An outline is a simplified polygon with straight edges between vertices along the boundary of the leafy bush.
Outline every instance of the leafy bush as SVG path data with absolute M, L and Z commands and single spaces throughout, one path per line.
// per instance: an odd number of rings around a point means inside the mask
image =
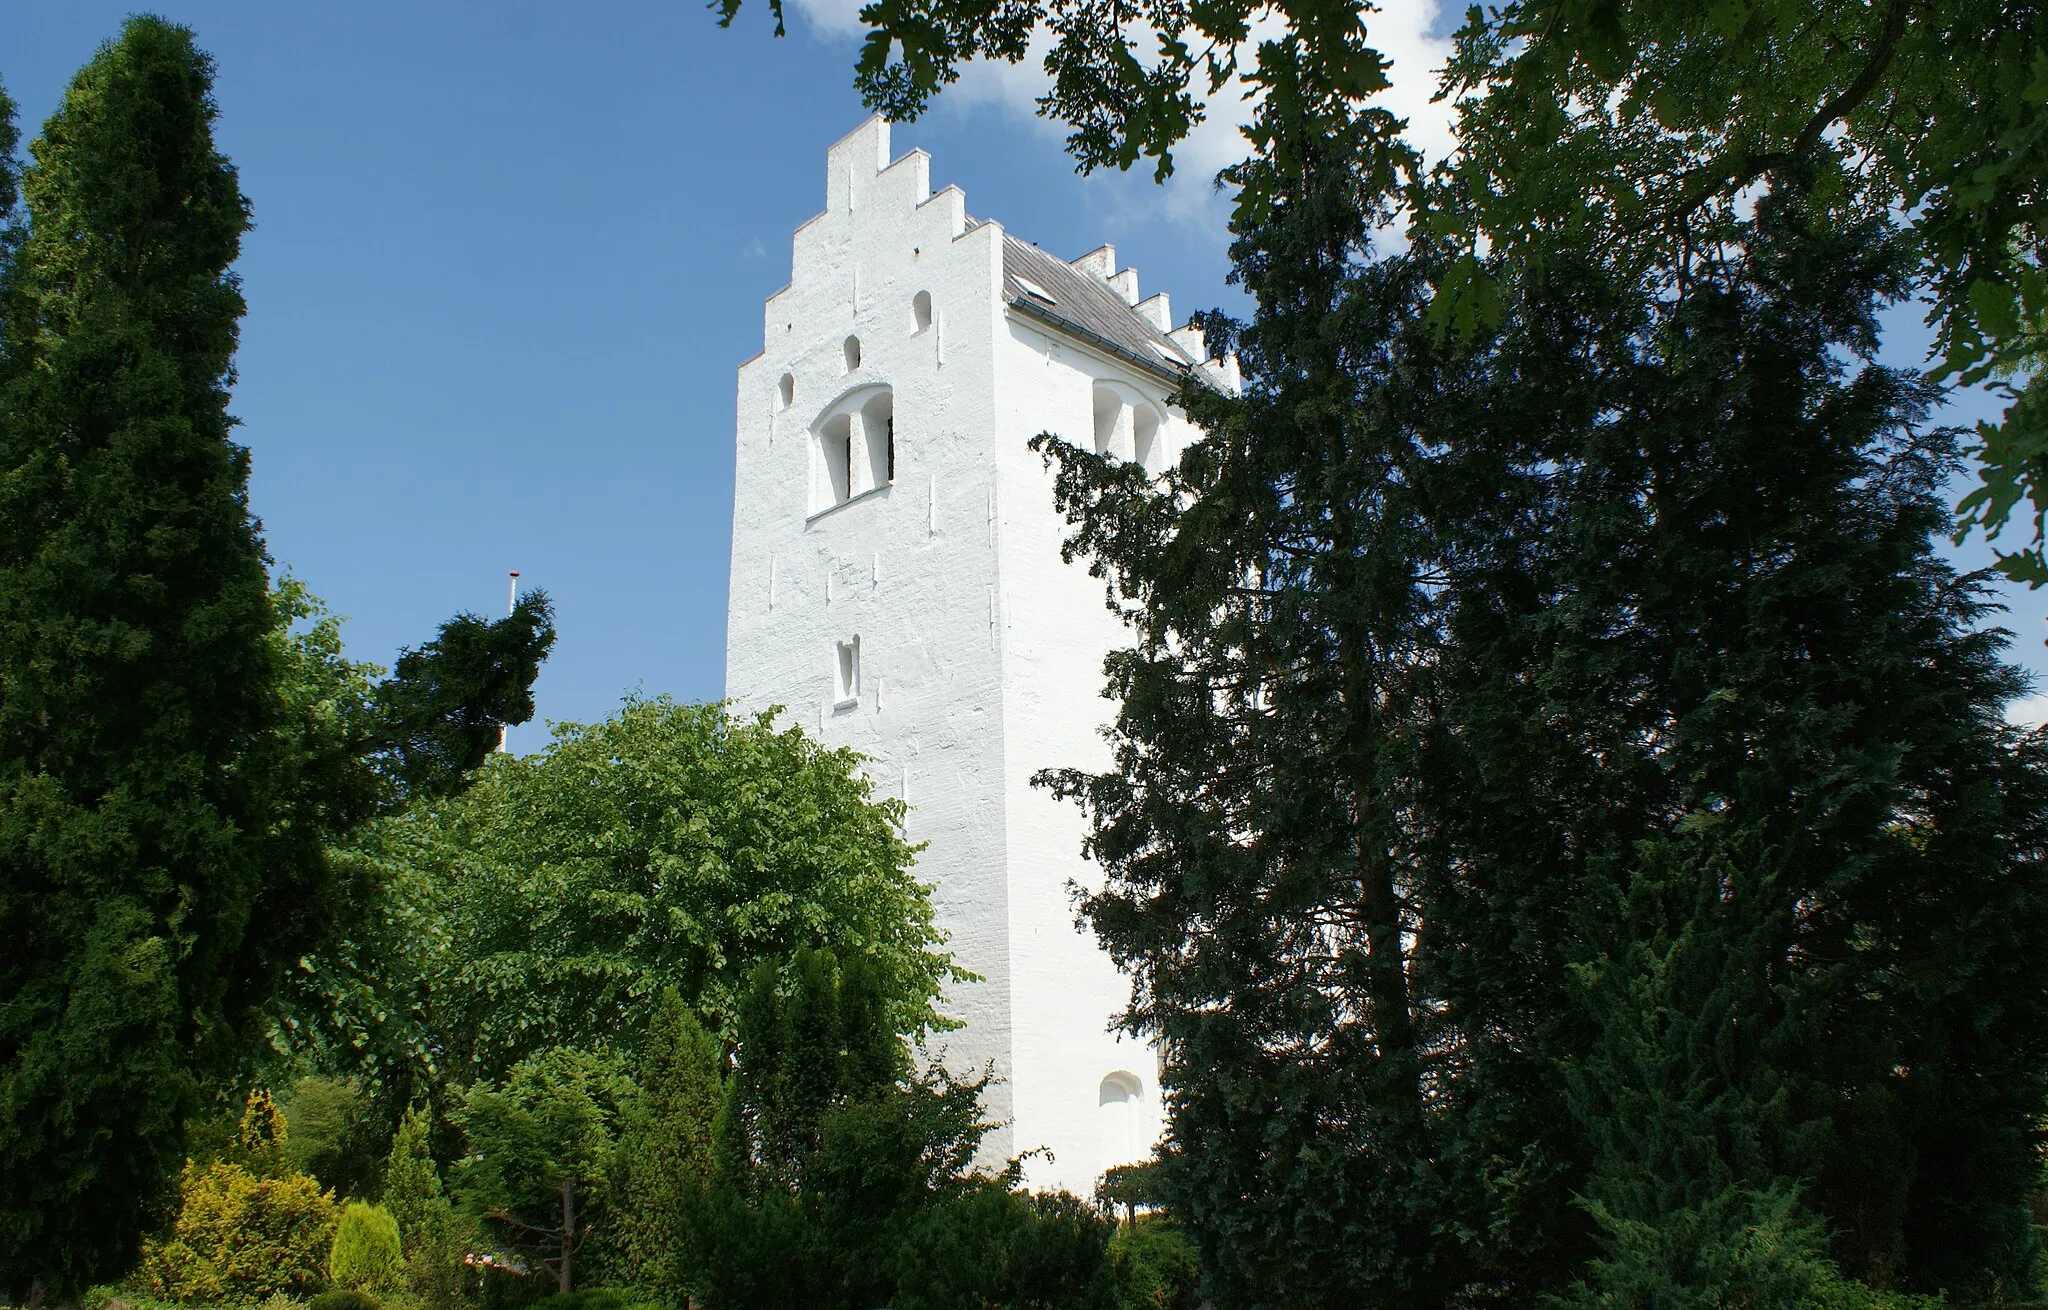
M 1119 1310 L 1194 1310 L 1199 1274 L 1197 1255 L 1192 1243 L 1167 1217 L 1150 1215 L 1123 1226 L 1109 1244 L 1109 1257 Z
M 544 1298 L 535 1304 L 533 1310 L 663 1310 L 658 1304 L 636 1299 L 636 1294 L 628 1290 L 613 1288 L 588 1288 L 564 1294 L 558 1293 Z
M 381 1304 L 375 1297 L 356 1289 L 334 1289 L 320 1294 L 312 1298 L 308 1310 L 381 1310 Z
M 186 1303 L 252 1305 L 276 1293 L 305 1295 L 325 1282 L 324 1264 L 337 1218 L 337 1203 L 311 1177 L 296 1173 L 267 1179 L 236 1163 L 218 1162 L 201 1168 L 188 1166 L 183 1178 L 181 1208 L 169 1237 L 144 1244 L 141 1269 L 145 1285 L 155 1296 Z
M 1115 1303 L 1107 1251 L 1115 1225 L 1092 1204 L 1065 1193 L 1029 1194 L 1009 1188 L 1000 1180 L 986 1180 L 961 1188 L 941 1198 L 915 1218 L 898 1249 L 895 1261 L 896 1294 L 890 1303 L 906 1310 L 947 1310 L 959 1306 L 1001 1306 L 1019 1310 L 1108 1310 Z
M 398 1225 L 390 1212 L 382 1207 L 351 1201 L 343 1211 L 335 1231 L 328 1264 L 330 1279 L 339 1288 L 376 1292 L 390 1292 L 404 1290 L 406 1273 Z

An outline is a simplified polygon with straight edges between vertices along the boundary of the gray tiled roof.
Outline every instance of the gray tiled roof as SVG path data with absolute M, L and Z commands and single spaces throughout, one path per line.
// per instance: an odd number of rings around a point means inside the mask
M 1023 314 L 1176 383 L 1195 361 L 1131 306 L 1101 277 L 1079 271 L 1038 247 L 1006 234 L 1004 245 L 1005 299 Z M 1022 283 L 1031 283 L 1052 297 L 1052 304 L 1031 293 Z

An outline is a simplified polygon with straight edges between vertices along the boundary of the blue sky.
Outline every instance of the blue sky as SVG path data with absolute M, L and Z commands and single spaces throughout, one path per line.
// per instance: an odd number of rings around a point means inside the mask
M 219 64 L 220 143 L 239 168 L 257 220 L 239 265 L 248 298 L 234 408 L 255 461 L 252 497 L 275 558 L 346 616 L 350 653 L 385 664 L 456 610 L 499 611 L 509 568 L 555 596 L 562 639 L 537 688 L 544 718 L 601 718 L 630 690 L 712 699 L 722 688 L 735 367 L 760 347 L 762 300 L 787 280 L 790 232 L 822 205 L 824 148 L 865 116 L 851 88 L 851 0 L 805 0 L 779 42 L 759 0 L 726 32 L 693 0 L 457 3 L 165 0 L 153 9 L 192 27 Z M 1162 192 L 1144 175 L 1077 178 L 1053 129 L 1029 117 L 1032 74 L 981 75 L 945 94 L 925 121 L 895 128 L 894 146 L 931 152 L 934 185 L 961 184 L 971 211 L 1069 258 L 1111 240 L 1147 290 L 1170 290 L 1177 312 L 1243 303 L 1225 283 L 1223 207 L 1203 181 L 1233 148 L 1227 122 L 1198 140 L 1177 183 Z M 67 0 L 0 7 L 0 69 L 32 137 L 75 71 L 134 5 Z M 1383 22 L 1406 107 L 1421 106 L 1435 12 L 1420 2 L 1391 6 Z M 2019 596 L 2011 619 L 2023 663 L 2045 670 L 2039 597 Z M 1893 354 L 1913 364 L 1924 337 L 1906 311 Z M 544 728 L 514 730 L 516 750 L 543 744 Z

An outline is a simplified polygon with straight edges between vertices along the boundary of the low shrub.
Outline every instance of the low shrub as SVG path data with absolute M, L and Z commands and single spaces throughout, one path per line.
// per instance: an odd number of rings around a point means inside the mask
M 188 1304 L 253 1305 L 275 1294 L 304 1295 L 324 1284 L 326 1259 L 337 1217 L 337 1204 L 312 1178 L 297 1174 L 262 1178 L 238 1163 L 218 1162 L 201 1168 L 188 1166 L 182 1179 L 180 1211 L 168 1237 L 146 1243 L 141 1260 L 142 1281 L 153 1296 Z
M 376 1297 L 357 1289 L 341 1288 L 327 1291 L 313 1297 L 307 1310 L 382 1310 L 381 1303 Z
M 1192 1310 L 1197 1303 L 1198 1263 L 1193 1243 L 1164 1216 L 1143 1216 L 1123 1226 L 1109 1244 L 1109 1257 L 1119 1310 Z
M 336 1227 L 328 1263 L 329 1276 L 335 1287 L 378 1293 L 400 1292 L 406 1286 L 406 1272 L 398 1225 L 390 1212 L 382 1207 L 351 1201 L 342 1212 Z
M 657 1304 L 638 1300 L 633 1292 L 612 1288 L 589 1288 L 567 1293 L 557 1293 L 546 1297 L 535 1303 L 534 1310 L 662 1310 Z

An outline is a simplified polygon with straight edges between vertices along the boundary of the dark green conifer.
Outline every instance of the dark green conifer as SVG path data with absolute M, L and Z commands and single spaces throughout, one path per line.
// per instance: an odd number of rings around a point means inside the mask
M 291 825 L 264 545 L 247 504 L 248 459 L 226 410 L 242 297 L 231 267 L 250 218 L 233 169 L 213 145 L 212 65 L 183 27 L 138 17 L 76 77 L 21 179 L 30 226 L 6 269 L 4 358 L 0 358 L 0 1269 L 10 1290 L 65 1292 L 131 1264 L 143 1228 L 161 1212 L 205 1078 L 240 1055 L 255 1005 L 303 942 L 323 891 L 317 828 Z
M 723 1100 L 720 1051 L 716 1038 L 704 1029 L 677 989 L 666 988 L 656 1002 L 641 1056 L 638 1095 L 628 1111 L 614 1179 L 620 1198 L 613 1246 L 620 1252 L 624 1272 L 631 1285 L 657 1295 L 689 1284 L 689 1262 L 677 1251 L 677 1240 L 703 1199 L 711 1178 L 713 1132 Z
M 1163 1038 L 1173 1129 L 1162 1176 L 1171 1208 L 1202 1250 L 1206 1292 L 1219 1307 L 1456 1304 L 1580 1293 L 1601 1304 L 1777 1304 L 1848 1277 L 1872 1287 L 2006 1297 L 2031 1284 L 2036 1256 L 2026 1214 L 2048 1063 L 2048 989 L 2027 967 L 2048 945 L 2043 745 L 2002 726 L 2001 706 L 2021 690 L 1977 589 L 1935 558 L 1953 436 L 1924 428 L 1930 390 L 1872 363 L 1875 308 L 1900 290 L 1901 251 L 1882 223 L 1833 232 L 1773 200 L 1647 285 L 1561 247 L 1464 342 L 1426 328 L 1422 310 L 1443 258 L 1421 233 L 1403 257 L 1374 258 L 1351 180 L 1311 131 L 1279 145 L 1306 168 L 1240 238 L 1237 268 L 1259 303 L 1250 326 L 1211 332 L 1243 355 L 1247 392 L 1235 400 L 1191 387 L 1182 399 L 1207 432 L 1160 489 L 1139 471 L 1043 437 L 1076 538 L 1134 624 L 1134 646 L 1107 665 L 1119 709 L 1114 770 L 1049 779 L 1088 806 L 1108 886 L 1087 912 L 1136 980 L 1132 1023 Z

